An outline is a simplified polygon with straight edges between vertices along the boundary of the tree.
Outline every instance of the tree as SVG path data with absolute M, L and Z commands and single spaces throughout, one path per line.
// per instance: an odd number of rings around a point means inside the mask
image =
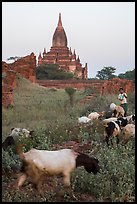
M 76 91 L 77 90 L 71 87 L 66 87 L 65 90 L 68 95 L 70 99 L 70 104 L 73 108 L 74 98 L 74 94 Z
M 124 79 L 133 80 L 131 81 L 135 82 L 135 69 L 134 69 L 130 71 L 126 71 L 125 73 L 120 73 L 118 76 L 119 78 Z
M 15 61 L 21 58 L 21 57 L 16 56 L 14 57 L 10 56 L 12 57 L 7 58 L 7 60 L 14 60 Z
M 106 80 L 111 79 L 116 77 L 116 75 L 114 75 L 116 68 L 109 66 L 111 67 L 104 67 L 102 70 L 98 71 L 96 77 L 97 77 L 102 80 Z
M 45 80 L 47 79 L 52 80 L 56 80 L 71 79 L 74 77 L 73 73 L 67 72 L 61 69 L 60 69 L 59 65 L 55 64 L 43 64 L 38 66 L 37 65 L 36 72 L 36 78 L 40 80 Z

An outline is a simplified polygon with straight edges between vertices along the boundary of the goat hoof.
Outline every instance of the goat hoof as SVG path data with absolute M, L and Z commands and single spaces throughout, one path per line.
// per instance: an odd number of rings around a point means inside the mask
M 78 200 L 76 196 L 72 193 L 72 197 L 76 200 Z

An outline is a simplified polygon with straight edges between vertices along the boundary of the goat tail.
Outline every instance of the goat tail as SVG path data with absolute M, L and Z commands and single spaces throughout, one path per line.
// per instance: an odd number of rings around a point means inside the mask
M 18 144 L 16 148 L 16 153 L 19 155 L 20 159 L 24 160 L 24 153 L 22 148 L 24 148 L 22 147 L 26 145 L 22 144 Z

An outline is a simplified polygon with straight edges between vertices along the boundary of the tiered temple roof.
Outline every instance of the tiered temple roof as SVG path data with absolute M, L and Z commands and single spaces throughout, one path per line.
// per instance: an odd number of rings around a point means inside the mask
M 67 37 L 64 29 L 62 25 L 61 14 L 59 14 L 59 18 L 57 27 L 54 32 L 52 42 L 52 46 L 49 52 L 46 52 L 46 49 L 44 48 L 43 56 L 42 58 L 41 53 L 39 54 L 38 61 L 38 65 L 40 65 L 44 63 L 49 64 L 57 64 L 61 67 L 60 68 L 68 72 L 72 72 L 76 78 L 87 79 L 87 64 L 86 62 L 85 67 L 82 67 L 82 63 L 81 65 L 79 55 L 77 58 L 76 54 L 75 49 L 72 54 L 71 48 L 69 49 L 67 45 Z

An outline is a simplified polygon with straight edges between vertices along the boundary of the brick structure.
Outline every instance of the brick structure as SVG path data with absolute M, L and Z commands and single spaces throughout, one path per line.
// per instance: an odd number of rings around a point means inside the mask
M 23 77 L 31 81 L 31 82 L 35 82 L 36 78 L 35 76 L 36 70 L 36 55 L 35 57 L 34 53 L 31 53 L 30 55 L 23 57 L 14 62 L 15 63 L 9 64 L 10 69 L 15 71 L 21 75 Z
M 2 62 L 2 104 L 4 107 L 8 107 L 9 105 L 13 105 L 13 90 L 16 86 L 16 72 L 10 69 L 8 64 L 6 62 Z
M 49 64 L 58 64 L 60 68 L 68 72 L 72 72 L 76 78 L 85 79 L 87 79 L 87 64 L 86 62 L 85 67 L 82 67 L 82 63 L 81 65 L 79 56 L 76 56 L 75 49 L 72 54 L 71 47 L 70 50 L 67 46 L 67 37 L 64 29 L 62 25 L 61 16 L 61 14 L 59 14 L 59 18 L 57 27 L 54 33 L 52 41 L 52 46 L 49 52 L 46 52 L 46 49 L 44 48 L 43 56 L 42 58 L 41 53 L 39 54 L 38 59 L 38 65 L 40 65 L 44 63 Z
M 116 78 L 114 78 L 110 80 L 105 80 L 102 86 L 102 90 L 101 93 L 102 95 L 107 94 L 119 93 L 118 92 L 119 88 L 122 87 L 123 87 L 126 93 L 131 92 L 133 92 L 135 87 L 134 86 L 133 82 L 131 80 Z
M 35 74 L 36 70 L 36 57 L 33 52 L 30 55 L 23 57 L 14 62 L 15 63 L 7 64 L 6 62 L 2 62 L 2 103 L 3 107 L 7 107 L 14 104 L 13 99 L 13 91 L 17 84 L 16 83 L 16 77 L 17 73 L 18 73 L 25 78 L 31 81 L 31 82 L 35 82 L 36 80 Z
M 134 86 L 133 82 L 131 80 L 115 78 L 116 79 L 108 80 L 38 80 L 36 81 L 39 85 L 50 88 L 54 88 L 63 89 L 67 87 L 71 87 L 76 88 L 79 90 L 86 88 L 91 88 L 95 90 L 95 92 L 101 94 L 99 95 L 112 94 L 118 94 L 119 91 L 118 91 L 120 87 L 123 87 L 126 92 L 133 92 L 135 87 Z

